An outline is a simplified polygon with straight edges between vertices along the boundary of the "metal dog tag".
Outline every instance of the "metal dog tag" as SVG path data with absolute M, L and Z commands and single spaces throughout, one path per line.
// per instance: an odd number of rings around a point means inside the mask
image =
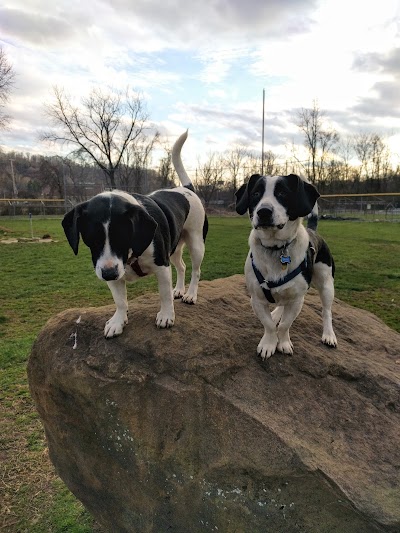
M 280 260 L 282 267 L 283 270 L 286 270 L 288 265 L 289 264 L 291 263 L 291 259 L 290 255 L 286 255 L 288 251 L 284 250 L 281 254 L 280 256 Z

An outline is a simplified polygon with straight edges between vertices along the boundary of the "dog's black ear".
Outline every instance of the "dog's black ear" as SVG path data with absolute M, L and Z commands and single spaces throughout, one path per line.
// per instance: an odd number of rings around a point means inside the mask
M 260 174 L 253 174 L 250 178 L 247 184 L 243 184 L 238 190 L 235 194 L 236 198 L 236 212 L 241 215 L 245 214 L 249 207 L 249 199 L 250 193 L 255 184 L 261 176 Z
M 290 202 L 288 213 L 290 219 L 294 220 L 297 218 L 306 216 L 310 214 L 316 202 L 320 195 L 316 188 L 311 184 L 305 181 L 295 174 L 291 174 L 285 177 L 290 189 L 294 194 L 293 198 L 293 202 Z
M 78 251 L 80 235 L 80 231 L 79 227 L 81 219 L 84 214 L 88 202 L 85 202 L 78 205 L 64 216 L 62 223 L 63 228 L 68 241 L 75 255 L 77 255 Z
M 235 193 L 236 201 L 235 209 L 238 214 L 242 215 L 247 211 L 248 207 L 248 197 L 247 184 L 243 183 L 241 186 Z
M 140 257 L 150 244 L 153 238 L 158 225 L 152 216 L 148 214 L 146 210 L 139 206 L 133 205 L 129 206 L 128 215 L 132 221 L 133 236 L 131 246 L 134 257 Z

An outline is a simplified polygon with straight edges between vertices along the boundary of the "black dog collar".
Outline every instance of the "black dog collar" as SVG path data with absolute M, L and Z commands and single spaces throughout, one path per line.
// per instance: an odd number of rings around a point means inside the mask
M 132 269 L 139 277 L 143 277 L 147 275 L 147 273 L 144 273 L 141 268 L 138 262 L 138 259 L 132 256 L 128 261 L 127 264 L 129 264 Z
M 272 251 L 278 251 L 286 249 L 294 240 L 294 239 L 290 241 L 286 242 L 281 246 L 276 246 L 278 245 L 272 246 L 265 246 L 261 241 L 261 239 L 258 240 L 260 240 L 260 244 L 264 249 Z

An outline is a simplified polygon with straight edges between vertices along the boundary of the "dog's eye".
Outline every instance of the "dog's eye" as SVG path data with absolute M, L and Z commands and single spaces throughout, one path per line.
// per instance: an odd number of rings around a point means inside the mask
M 258 191 L 256 191 L 252 193 L 252 198 L 254 199 L 258 199 L 261 195 L 262 194 Z

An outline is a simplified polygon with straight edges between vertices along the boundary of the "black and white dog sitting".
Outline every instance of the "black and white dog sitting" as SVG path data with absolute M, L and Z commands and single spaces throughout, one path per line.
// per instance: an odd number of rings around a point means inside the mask
M 181 298 L 184 303 L 192 304 L 196 303 L 201 264 L 205 250 L 205 241 L 208 225 L 204 209 L 182 164 L 180 153 L 187 136 L 186 131 L 175 142 L 172 152 L 173 163 L 183 186 L 154 192 L 148 196 L 137 194 L 130 195 L 116 190 L 99 194 L 88 201 L 78 205 L 65 216 L 62 223 L 68 241 L 76 256 L 81 235 L 84 243 L 90 248 L 95 272 L 99 279 L 107 281 L 116 305 L 116 313 L 105 323 L 104 336 L 110 338 L 121 334 L 128 319 L 127 315 L 128 307 L 125 281 L 134 281 L 149 274 L 155 274 L 158 282 L 161 307 L 156 318 L 157 328 L 168 328 L 173 326 L 175 318 L 173 298 Z M 191 282 L 185 293 L 185 273 L 186 267 L 182 257 L 183 248 L 186 243 L 192 262 Z M 175 266 L 177 273 L 177 282 L 173 291 L 170 262 Z
M 275 353 L 276 349 L 284 353 L 293 354 L 293 347 L 289 334 L 290 327 L 302 308 L 305 295 L 311 283 L 318 289 L 322 303 L 323 334 L 321 342 L 336 348 L 337 342 L 333 329 L 331 308 L 334 296 L 334 262 L 328 247 L 324 240 L 315 232 L 318 218 L 316 202 L 319 194 L 315 187 L 294 174 L 286 176 L 261 176 L 257 174 L 250 177 L 248 184 L 243 184 L 236 193 L 236 210 L 241 216 L 248 211 L 252 226 L 249 241 L 250 250 L 245 265 L 245 273 L 246 283 L 251 296 L 251 303 L 254 311 L 264 327 L 264 334 L 258 345 L 257 352 L 263 359 L 268 358 Z M 307 230 L 302 223 L 302 217 L 309 216 Z M 270 313 L 269 303 L 276 303 L 277 307 Z

